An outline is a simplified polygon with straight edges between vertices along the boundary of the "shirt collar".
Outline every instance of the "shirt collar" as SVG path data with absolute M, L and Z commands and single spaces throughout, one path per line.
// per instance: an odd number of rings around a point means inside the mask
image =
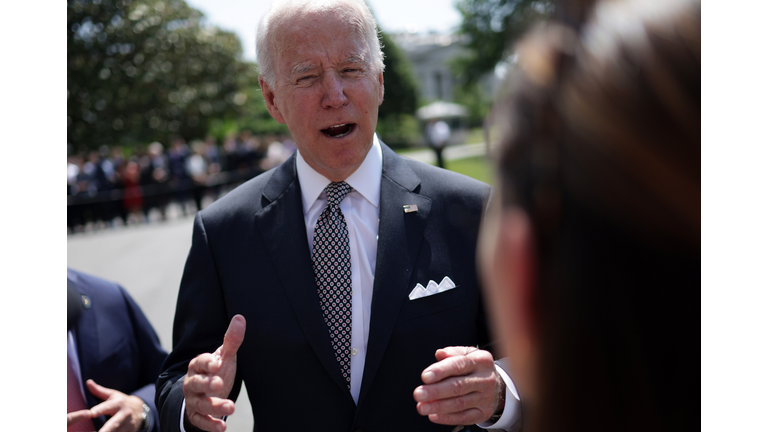
M 381 147 L 376 134 L 374 134 L 372 146 L 363 162 L 354 173 L 344 180 L 374 206 L 378 208 L 380 199 L 380 187 L 383 162 Z M 303 159 L 301 152 L 297 149 L 296 165 L 299 182 L 301 186 L 304 214 L 308 212 L 310 208 L 331 181 L 316 171 Z

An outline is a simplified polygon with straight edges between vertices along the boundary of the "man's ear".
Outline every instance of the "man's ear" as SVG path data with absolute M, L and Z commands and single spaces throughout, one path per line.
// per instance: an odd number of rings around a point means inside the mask
M 381 105 L 383 101 L 384 93 L 384 83 L 383 72 L 382 70 L 379 74 L 378 78 L 379 84 L 379 105 Z
M 286 123 L 276 103 L 275 97 L 275 93 L 269 86 L 260 74 L 259 78 L 259 82 L 266 105 L 270 114 L 274 119 L 280 123 L 284 124 Z

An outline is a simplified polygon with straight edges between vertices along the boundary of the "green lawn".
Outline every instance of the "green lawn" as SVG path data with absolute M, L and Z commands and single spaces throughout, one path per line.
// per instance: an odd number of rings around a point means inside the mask
M 446 169 L 461 173 L 494 186 L 494 181 L 493 162 L 483 155 L 454 160 L 445 161 Z M 430 151 L 428 147 L 421 147 L 419 148 L 408 148 L 394 149 L 398 154 L 407 155 L 411 152 L 417 152 Z M 479 136 L 481 130 L 475 134 Z
M 469 158 L 447 161 L 445 163 L 447 169 L 466 175 L 492 185 L 494 184 L 494 177 L 492 163 L 484 156 L 478 156 Z

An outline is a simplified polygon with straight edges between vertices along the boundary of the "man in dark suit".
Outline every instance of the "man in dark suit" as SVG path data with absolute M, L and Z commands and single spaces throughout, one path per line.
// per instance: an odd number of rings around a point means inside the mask
M 68 430 L 123 430 L 146 431 L 159 429 L 158 414 L 155 404 L 155 382 L 167 353 L 163 349 L 154 330 L 136 303 L 120 285 L 70 269 L 67 272 L 68 295 L 68 411 L 76 404 L 81 404 L 76 411 L 68 412 Z
M 226 424 L 220 417 L 232 414 L 241 381 L 247 386 L 257 430 L 452 430 L 452 425 L 484 422 L 483 427 L 515 422 L 518 410 L 489 352 L 476 348 L 489 342 L 475 266 L 477 231 L 489 186 L 469 178 L 397 156 L 375 137 L 378 108 L 384 95 L 382 58 L 375 22 L 364 2 L 357 0 L 275 5 L 262 19 L 257 40 L 261 86 L 270 115 L 289 128 L 299 151 L 284 164 L 244 184 L 196 216 L 191 248 L 180 287 L 174 329 L 174 348 L 157 383 L 162 430 L 225 430 Z

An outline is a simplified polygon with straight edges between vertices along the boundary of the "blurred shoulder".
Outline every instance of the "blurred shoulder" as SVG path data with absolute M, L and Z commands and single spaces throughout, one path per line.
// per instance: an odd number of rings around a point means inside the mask
M 95 293 L 110 294 L 118 294 L 123 290 L 121 286 L 115 282 L 111 281 L 89 274 L 69 268 L 67 268 L 67 279 L 68 283 L 77 287 L 80 292 L 91 294 Z

